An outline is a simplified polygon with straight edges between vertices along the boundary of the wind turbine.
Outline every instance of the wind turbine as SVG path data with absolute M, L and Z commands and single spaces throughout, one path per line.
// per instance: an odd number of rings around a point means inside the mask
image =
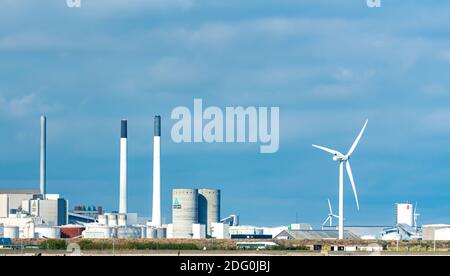
M 339 239 L 344 239 L 344 184 L 344 163 L 345 163 L 347 174 L 348 174 L 353 191 L 356 203 L 357 208 L 359 211 L 359 203 L 354 180 L 351 167 L 349 160 L 351 156 L 355 150 L 368 124 L 368 120 L 366 120 L 365 124 L 347 154 L 345 155 L 337 151 L 323 146 L 313 145 L 314 147 L 329 153 L 333 155 L 333 160 L 339 162 L 339 213 L 338 217 L 339 223 L 338 227 L 339 231 Z
M 333 218 L 339 218 L 338 216 L 334 214 L 332 208 L 330 200 L 328 198 L 329 213 L 326 219 L 323 223 L 322 226 L 322 230 L 323 228 L 327 223 L 328 222 L 329 222 L 329 226 L 332 227 L 333 223 Z

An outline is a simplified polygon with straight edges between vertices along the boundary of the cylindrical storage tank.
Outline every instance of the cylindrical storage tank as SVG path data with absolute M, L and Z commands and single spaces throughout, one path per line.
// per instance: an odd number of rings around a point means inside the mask
M 82 236 L 82 234 L 85 229 L 85 227 L 80 225 L 68 225 L 60 228 L 61 234 L 61 238 L 74 238 Z
M 136 239 L 141 238 L 141 229 L 137 227 L 121 227 L 117 228 L 117 238 L 122 239 Z
M 112 227 L 116 226 L 118 225 L 118 221 L 117 214 L 108 214 L 107 217 L 108 221 L 108 225 Z
M 221 206 L 220 202 L 221 198 L 221 194 L 220 190 L 214 189 L 201 189 L 198 191 L 199 195 L 198 203 L 199 205 L 199 219 L 198 223 L 206 226 L 206 230 L 207 236 L 211 236 L 211 229 L 212 223 L 218 223 L 220 220 L 220 210 Z
M 141 233 L 141 237 L 139 238 L 143 239 L 147 238 L 147 227 L 145 226 L 139 225 L 141 226 L 136 226 L 140 229 Z
M 20 230 L 18 226 L 4 226 L 4 238 L 17 239 L 19 238 Z
M 127 215 L 125 214 L 119 214 L 118 217 L 118 225 L 121 226 L 127 226 Z
M 167 228 L 158 228 L 156 229 L 157 233 L 157 239 L 166 239 L 167 237 Z
M 173 212 L 173 238 L 184 238 L 188 239 L 193 237 L 192 225 L 198 222 L 198 189 L 173 189 L 173 204 L 172 208 Z
M 36 236 L 41 239 L 45 238 L 48 239 L 59 239 L 61 236 L 60 228 L 59 227 L 45 226 L 36 226 L 35 229 Z
M 30 239 L 34 239 L 36 238 L 35 227 L 35 223 L 33 222 L 28 222 L 23 229 L 23 238 Z
M 231 215 L 233 219 L 232 227 L 233 226 L 239 226 L 240 224 L 239 220 L 239 216 L 237 215 Z
M 157 239 L 157 229 L 152 227 L 147 227 L 147 238 L 150 239 Z
M 99 215 L 98 218 L 98 223 L 102 225 L 108 225 L 108 220 L 107 216 L 103 215 Z
M 106 239 L 113 238 L 114 236 L 113 230 L 111 227 L 102 225 L 86 225 L 86 230 L 82 232 L 83 238 L 94 239 Z

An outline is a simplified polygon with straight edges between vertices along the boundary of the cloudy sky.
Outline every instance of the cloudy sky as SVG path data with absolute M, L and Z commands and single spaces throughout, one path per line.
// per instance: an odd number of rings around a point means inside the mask
M 347 223 L 392 225 L 395 221 L 394 206 L 396 202 L 419 202 L 422 223 L 450 223 L 450 77 L 450 4 L 445 1 L 384 1 L 381 9 L 369 9 L 364 0 L 83 0 L 81 9 L 68 9 L 64 0 L 0 0 L 0 189 L 38 188 L 39 182 L 39 115 L 45 113 L 48 117 L 48 192 L 61 194 L 75 204 L 103 205 L 107 210 L 118 210 L 120 118 L 129 119 L 129 210 L 148 217 L 151 207 L 153 115 L 161 114 L 163 118 L 163 154 L 162 158 L 163 214 L 167 221 L 171 220 L 170 189 L 178 187 L 206 187 L 223 189 L 222 216 L 237 212 L 244 224 L 277 225 L 295 222 L 297 213 L 300 221 L 319 225 L 327 213 L 327 198 L 331 199 L 337 212 L 338 166 L 329 156 L 312 148 L 311 144 L 316 143 L 347 151 L 366 119 L 370 120 L 366 134 L 351 161 L 360 198 L 361 210 L 357 212 L 347 178 L 345 202 Z M 207 106 L 280 106 L 280 151 L 275 154 L 263 155 L 256 144 L 174 144 L 170 138 L 171 110 L 180 105 L 192 108 L 194 98 L 201 98 Z

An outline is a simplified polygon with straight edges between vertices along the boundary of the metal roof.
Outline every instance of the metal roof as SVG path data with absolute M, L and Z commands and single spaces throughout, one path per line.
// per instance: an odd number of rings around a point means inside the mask
M 40 194 L 39 190 L 0 190 L 0 194 L 22 194 L 33 195 Z
M 285 230 L 275 237 L 275 239 L 279 239 L 283 237 L 287 237 L 288 239 L 311 240 L 334 239 L 339 239 L 339 232 L 336 230 Z M 348 231 L 344 231 L 344 239 L 351 239 L 353 240 L 360 239 L 358 236 Z

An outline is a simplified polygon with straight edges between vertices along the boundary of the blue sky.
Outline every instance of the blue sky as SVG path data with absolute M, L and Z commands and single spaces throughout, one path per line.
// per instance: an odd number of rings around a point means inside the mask
M 0 0 L 0 168 L 0 189 L 38 188 L 39 182 L 39 115 L 44 112 L 48 117 L 48 189 L 69 199 L 71 204 L 96 204 L 111 210 L 118 209 L 120 119 L 129 118 L 129 210 L 149 216 L 151 205 L 153 116 L 160 113 L 163 118 L 163 149 L 162 164 L 164 217 L 170 221 L 170 192 L 175 187 L 207 187 L 223 189 L 222 216 L 238 212 L 244 224 L 277 225 L 293 223 L 298 212 L 299 220 L 319 225 L 327 213 L 327 198 L 331 199 L 337 211 L 338 166 L 330 157 L 312 148 L 312 142 L 347 151 L 366 119 L 370 120 L 366 134 L 351 161 L 360 198 L 361 210 L 357 212 L 347 178 L 345 201 L 347 224 L 377 224 L 390 225 L 394 223 L 394 202 L 418 201 L 421 223 L 449 223 L 450 205 L 450 99 L 448 71 L 450 63 L 450 4 L 443 1 L 384 1 L 381 9 L 369 9 L 363 0 L 128 0 L 83 0 L 81 9 L 68 9 L 64 0 L 33 1 L 19 0 Z M 202 98 L 205 105 L 226 106 L 280 106 L 280 151 L 275 155 L 261 155 L 257 145 L 209 144 L 174 144 L 170 138 L 170 113 L 174 107 L 182 105 L 192 107 L 194 98 Z

